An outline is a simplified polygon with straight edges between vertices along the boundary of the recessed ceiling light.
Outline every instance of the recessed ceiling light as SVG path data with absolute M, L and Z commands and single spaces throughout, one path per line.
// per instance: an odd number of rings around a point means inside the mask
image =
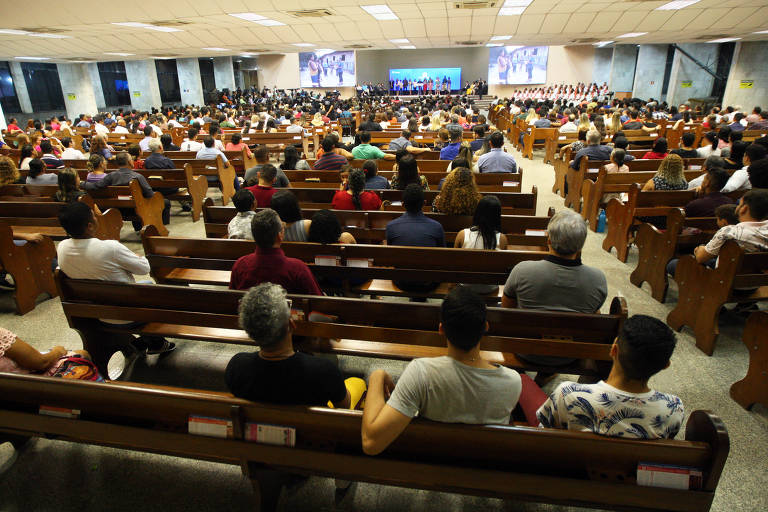
M 271 19 L 268 19 L 264 20 L 254 22 L 263 26 L 282 26 L 286 24 L 272 19 Z
M 499 11 L 498 15 L 501 16 L 513 16 L 520 15 L 524 12 L 526 8 L 524 7 L 516 7 L 512 8 L 501 8 Z
M 183 30 L 171 27 L 158 26 L 141 22 L 114 22 L 111 24 L 116 25 L 129 27 L 136 28 L 143 28 L 163 32 L 179 32 Z
M 508 40 L 512 38 L 512 36 L 510 35 L 504 35 L 502 36 L 494 36 L 490 38 L 490 41 L 499 41 Z
M 725 38 L 716 39 L 708 41 L 706 42 L 710 43 L 724 43 L 736 41 L 743 39 L 739 37 L 727 37 Z
M 45 33 L 29 33 L 28 35 L 32 37 L 48 38 L 55 39 L 59 39 L 70 38 L 71 36 L 61 34 Z
M 655 10 L 678 10 L 694 4 L 699 2 L 701 0 L 675 0 L 656 8 Z
M 488 43 L 484 46 L 489 47 L 499 47 L 504 45 L 500 43 L 499 43 Z
M 32 37 L 36 37 L 58 39 L 70 38 L 71 36 L 67 35 L 50 33 L 36 32 L 32 32 L 23 30 L 11 29 L 0 29 L 0 34 L 17 35 L 24 35 Z
M 105 55 L 122 56 L 129 56 L 136 55 L 132 53 L 114 52 L 105 52 Z
M 311 47 L 316 46 L 312 43 L 293 43 L 294 46 L 301 47 Z
M 402 45 L 404 46 L 399 46 L 400 49 L 416 49 L 416 46 L 414 45 Z
M 203 50 L 212 51 L 222 52 L 225 51 L 231 51 L 230 49 L 217 47 L 204 47 Z
M 13 29 L 0 29 L 0 34 L 19 35 L 26 35 L 30 33 L 28 31 Z
M 632 32 L 630 33 L 626 33 L 622 35 L 617 36 L 617 38 L 630 38 L 642 36 L 647 34 L 647 32 Z
M 411 42 L 406 38 L 402 38 L 400 39 L 390 39 L 389 41 L 396 44 L 407 44 Z
M 325 48 L 323 49 L 316 49 L 315 52 L 319 52 L 330 53 L 336 51 L 332 49 Z
M 614 42 L 615 41 L 601 41 L 599 42 L 593 43 L 594 46 L 601 47 L 605 46 Z
M 144 27 L 148 29 L 161 32 L 180 32 L 183 30 L 173 27 L 157 26 L 151 25 L 153 26 Z
M 753 32 L 753 34 L 768 34 L 768 30 L 765 30 L 761 31 Z
M 229 15 L 234 17 L 248 21 L 256 21 L 268 19 L 264 16 L 253 13 L 247 13 L 230 13 Z
M 373 17 L 378 20 L 397 20 L 399 19 L 390 8 L 386 5 L 377 5 L 370 5 L 362 6 L 360 7 Z
M 19 57 L 15 57 L 15 59 L 22 60 L 48 60 L 51 58 L 47 57 L 42 57 L 22 56 L 17 56 Z

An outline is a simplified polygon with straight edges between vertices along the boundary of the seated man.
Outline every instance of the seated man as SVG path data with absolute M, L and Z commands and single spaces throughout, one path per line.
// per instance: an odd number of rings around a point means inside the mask
M 693 146 L 695 142 L 696 137 L 695 132 L 689 130 L 682 134 L 680 148 L 671 150 L 670 153 L 679 155 L 682 158 L 698 158 L 698 152 Z
M 253 150 L 253 155 L 257 163 L 254 167 L 246 170 L 244 178 L 246 183 L 258 179 L 258 173 L 264 165 L 269 164 L 269 148 L 265 145 L 260 145 Z M 277 176 L 274 186 L 282 188 L 290 187 L 290 182 L 284 172 L 279 168 L 277 168 Z
M 276 190 L 274 186 L 277 175 L 277 168 L 271 164 L 266 164 L 260 168 L 258 176 L 258 183 L 254 185 L 246 187 L 253 195 L 256 201 L 257 208 L 269 208 L 271 205 L 271 197 L 275 194 Z
M 605 161 L 609 160 L 613 149 L 609 146 L 600 144 L 602 137 L 599 131 L 595 130 L 589 130 L 587 134 L 587 146 L 580 150 L 574 157 L 570 165 L 572 169 L 578 170 L 582 158 L 586 156 L 590 160 Z
M 390 376 L 383 369 L 371 373 L 363 417 L 362 434 L 363 449 L 366 454 L 375 455 L 382 452 L 400 435 L 415 416 L 441 422 L 475 424 L 509 424 L 511 413 L 520 398 L 522 387 L 521 377 L 516 371 L 490 363 L 481 357 L 479 344 L 488 327 L 485 302 L 481 297 L 465 287 L 460 286 L 453 289 L 442 303 L 439 332 L 447 338 L 447 356 L 416 359 L 410 362 L 395 386 Z
M 438 222 L 425 216 L 423 212 L 424 200 L 424 194 L 420 185 L 411 182 L 403 192 L 403 205 L 406 211 L 403 215 L 387 223 L 386 228 L 386 245 L 396 245 L 426 247 L 445 247 L 445 233 L 442 225 Z
M 245 352 L 236 354 L 230 361 L 226 369 L 225 378 L 228 389 L 237 397 L 257 401 L 286 404 L 324 406 L 330 402 L 337 408 L 354 408 L 365 390 L 365 383 L 359 378 L 344 379 L 337 365 L 327 359 L 295 351 L 293 347 L 292 332 L 295 328 L 285 291 L 281 286 L 270 283 L 263 283 L 250 289 L 241 300 L 239 308 L 240 325 L 260 349 L 258 352 Z
M 395 160 L 395 155 L 391 153 L 385 153 L 377 147 L 370 144 L 371 138 L 370 133 L 366 131 L 358 133 L 360 142 L 361 143 L 352 150 L 352 154 L 355 159 L 364 160 L 372 159 L 375 160 L 379 159 L 390 160 Z
M 389 144 L 388 149 L 395 152 L 403 150 L 413 154 L 418 154 L 430 151 L 430 148 L 420 148 L 413 146 L 410 140 L 411 134 L 410 130 L 404 129 L 401 133 L 401 137 L 392 140 Z
M 503 150 L 504 140 L 503 134 L 499 131 L 496 131 L 489 136 L 490 151 L 480 156 L 477 163 L 479 173 L 517 173 L 517 168 L 514 157 Z
M 720 192 L 727 182 L 729 178 L 728 172 L 720 168 L 712 168 L 707 170 L 701 185 L 699 197 L 689 202 L 685 207 L 685 211 L 686 217 L 711 217 L 715 215 L 715 209 L 720 205 L 734 203 L 731 198 Z
M 148 144 L 151 154 L 144 159 L 144 169 L 174 169 L 175 166 L 172 160 L 163 154 L 163 146 L 160 139 L 152 139 Z
M 563 209 L 553 216 L 547 225 L 547 241 L 550 254 L 544 259 L 536 261 L 524 261 L 517 264 L 511 271 L 503 291 L 502 307 L 586 313 L 598 313 L 607 296 L 607 282 L 602 270 L 581 264 L 581 253 L 587 234 L 586 222 L 579 214 L 570 209 Z M 530 355 L 519 355 L 523 359 L 535 363 L 550 365 L 567 364 L 574 360 L 570 358 Z M 548 376 L 544 374 L 539 374 L 542 379 Z
M 626 320 L 610 351 L 613 365 L 608 378 L 595 384 L 581 384 L 567 381 L 560 384 L 536 413 L 542 427 L 566 429 L 616 437 L 647 439 L 672 439 L 677 435 L 684 417 L 683 404 L 677 396 L 662 393 L 649 388 L 648 381 L 653 375 L 668 367 L 676 342 L 674 332 L 658 319 L 643 315 L 635 315 Z
M 254 253 L 239 258 L 234 264 L 231 272 L 230 289 L 244 290 L 264 282 L 270 282 L 281 285 L 288 293 L 295 294 L 322 295 L 322 292 L 308 266 L 303 261 L 293 258 L 287 258 L 280 247 L 284 237 L 284 226 L 278 214 L 273 209 L 265 209 L 256 213 L 253 217 L 251 227 L 253 239 L 256 243 L 257 247 Z
M 445 160 L 452 161 L 458 154 L 461 145 L 463 134 L 463 130 L 461 126 L 457 124 L 450 124 L 446 126 L 450 137 L 450 143 L 444 146 L 440 151 L 440 160 Z
M 319 170 L 337 171 L 342 169 L 342 167 L 348 164 L 347 158 L 339 154 L 334 151 L 335 147 L 334 138 L 327 136 L 322 139 L 321 145 L 324 153 L 315 162 L 312 169 Z

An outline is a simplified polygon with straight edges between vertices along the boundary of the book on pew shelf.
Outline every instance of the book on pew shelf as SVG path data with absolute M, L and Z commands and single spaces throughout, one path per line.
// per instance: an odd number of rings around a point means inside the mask
M 393 206 L 402 206 L 402 202 L 400 201 L 392 201 L 390 204 Z
M 693 490 L 700 489 L 702 485 L 702 471 L 696 468 L 680 466 L 639 462 L 637 470 L 637 485 L 644 486 L 659 487 L 686 490 Z
M 328 255 L 315 255 L 315 265 L 330 266 L 340 266 L 341 259 L 340 256 Z
M 701 170 L 702 166 L 700 165 L 690 165 L 689 168 L 689 170 Z
M 505 187 L 510 186 L 514 186 L 518 184 L 518 182 L 512 181 L 503 181 L 502 185 Z
M 190 415 L 188 419 L 188 430 L 189 434 L 221 438 L 233 438 L 233 422 L 229 419 L 194 415 Z
M 311 178 L 307 178 L 303 181 L 308 182 L 315 182 L 319 183 L 321 181 L 320 178 L 315 178 L 309 177 Z
M 119 195 L 118 194 L 117 199 L 124 200 L 128 200 L 132 199 L 132 196 L 128 195 Z
M 80 418 L 81 410 L 77 409 L 66 408 L 41 405 L 39 408 L 39 414 L 44 415 L 63 418 L 75 419 Z
M 245 440 L 258 443 L 282 446 L 294 447 L 296 438 L 296 429 L 291 427 L 266 424 L 260 424 L 247 422 L 245 428 Z
M 524 234 L 526 235 L 524 236 L 546 236 L 546 230 L 534 229 L 526 229 Z
M 370 268 L 373 264 L 373 258 L 347 258 L 346 263 L 346 267 Z
M 304 311 L 301 310 L 291 309 L 291 319 L 295 321 L 303 321 L 305 320 L 305 316 Z

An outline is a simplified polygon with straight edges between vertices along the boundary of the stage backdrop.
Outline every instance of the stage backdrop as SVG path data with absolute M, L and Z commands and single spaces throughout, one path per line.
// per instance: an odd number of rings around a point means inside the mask
M 355 86 L 355 51 L 348 51 L 319 50 L 314 52 L 299 52 L 299 63 L 300 87 L 324 87 L 328 88 L 351 87 Z
M 435 90 L 439 90 L 442 86 L 443 80 L 449 80 L 452 89 L 457 89 L 462 86 L 461 81 L 461 68 L 410 68 L 406 69 L 389 69 L 389 81 L 407 80 L 415 82 L 420 82 L 431 79 L 437 81 L 438 85 Z
M 489 84 L 543 84 L 547 82 L 547 76 L 548 46 L 502 46 L 490 48 L 489 57 L 488 80 Z

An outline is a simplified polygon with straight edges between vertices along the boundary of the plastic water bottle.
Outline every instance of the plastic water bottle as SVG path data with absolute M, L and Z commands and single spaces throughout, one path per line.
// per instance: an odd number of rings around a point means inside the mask
M 597 224 L 596 231 L 596 232 L 601 233 L 605 232 L 606 220 L 606 214 L 604 209 L 601 209 L 600 212 Z

